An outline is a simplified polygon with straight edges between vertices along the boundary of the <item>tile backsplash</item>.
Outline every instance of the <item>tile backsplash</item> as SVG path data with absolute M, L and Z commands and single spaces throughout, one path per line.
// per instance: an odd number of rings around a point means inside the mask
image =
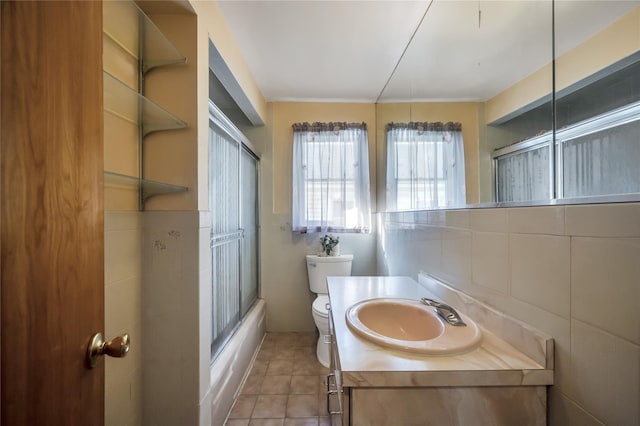
M 378 215 L 379 239 L 378 262 L 380 275 L 407 275 L 416 278 L 420 270 L 428 273 L 456 288 L 554 337 L 556 352 L 555 384 L 550 391 L 549 420 L 550 425 L 616 424 L 640 425 L 640 213 L 640 203 L 610 204 L 383 213 Z

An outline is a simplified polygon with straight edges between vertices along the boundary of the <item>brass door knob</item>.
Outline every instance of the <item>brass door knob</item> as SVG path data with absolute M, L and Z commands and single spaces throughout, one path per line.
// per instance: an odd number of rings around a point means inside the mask
M 87 350 L 87 363 L 90 368 L 94 368 L 100 356 L 105 355 L 118 358 L 126 356 L 130 347 L 130 338 L 127 332 L 124 334 L 106 342 L 102 333 L 96 333 L 91 338 Z

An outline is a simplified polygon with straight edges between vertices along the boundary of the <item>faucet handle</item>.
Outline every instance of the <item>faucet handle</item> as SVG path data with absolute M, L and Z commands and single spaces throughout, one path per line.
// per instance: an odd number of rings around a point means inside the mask
M 439 303 L 432 299 L 426 298 L 427 297 L 422 297 L 421 300 L 422 303 L 428 306 L 431 306 L 436 307 L 440 305 Z
M 437 314 L 441 316 L 446 322 L 453 326 L 466 326 L 466 323 L 462 319 L 455 309 L 450 306 L 425 297 L 424 297 L 419 301 L 424 304 L 428 306 L 434 307 Z

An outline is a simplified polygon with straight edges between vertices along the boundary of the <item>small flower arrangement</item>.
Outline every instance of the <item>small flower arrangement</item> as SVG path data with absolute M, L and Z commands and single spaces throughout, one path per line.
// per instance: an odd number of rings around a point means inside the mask
M 327 234 L 320 238 L 321 246 L 321 256 L 334 256 L 338 255 L 338 251 L 339 237 L 335 237 L 331 235 Z

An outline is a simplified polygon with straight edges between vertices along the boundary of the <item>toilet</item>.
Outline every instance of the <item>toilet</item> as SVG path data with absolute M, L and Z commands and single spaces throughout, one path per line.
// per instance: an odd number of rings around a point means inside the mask
M 309 283 L 311 292 L 318 294 L 312 305 L 312 312 L 314 320 L 319 332 L 319 338 L 317 344 L 317 357 L 319 361 L 323 366 L 328 367 L 330 358 L 328 339 L 329 332 L 328 307 L 329 301 L 326 277 L 331 276 L 347 276 L 351 275 L 353 255 L 349 254 L 334 256 L 327 256 L 307 255 L 306 258 Z

